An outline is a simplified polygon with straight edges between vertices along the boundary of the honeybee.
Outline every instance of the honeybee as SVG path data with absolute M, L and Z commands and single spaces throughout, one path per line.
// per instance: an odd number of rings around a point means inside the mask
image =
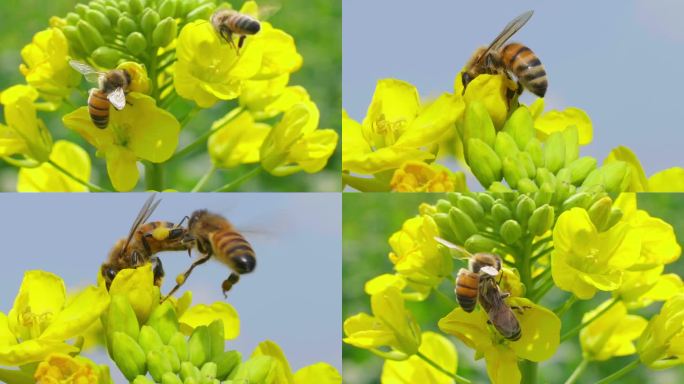
M 504 301 L 511 293 L 501 291 L 496 279 L 501 270 L 501 259 L 498 255 L 486 253 L 471 254 L 465 249 L 440 238 L 435 238 L 438 242 L 449 248 L 457 250 L 469 258 L 469 269 L 461 268 L 457 276 L 455 293 L 460 306 L 467 312 L 472 312 L 477 301 L 488 315 L 488 323 L 492 324 L 504 338 L 513 341 L 520 339 L 521 335 L 520 325 L 512 309 L 522 310 L 521 307 L 507 305 Z
M 261 28 L 260 22 L 255 18 L 249 15 L 243 14 L 230 9 L 219 9 L 211 17 L 211 23 L 221 38 L 223 38 L 239 55 L 239 49 L 243 46 L 245 38 L 249 35 L 253 35 L 259 32 Z M 237 47 L 233 40 L 233 35 L 239 35 Z
M 109 119 L 109 104 L 118 110 L 122 110 L 126 104 L 126 94 L 131 81 L 131 75 L 126 70 L 120 69 L 116 69 L 105 72 L 98 71 L 86 64 L 75 60 L 70 60 L 69 63 L 74 69 L 84 75 L 85 79 L 90 82 L 98 84 L 98 88 L 94 88 L 90 90 L 88 100 L 88 110 L 92 121 L 95 126 L 102 129 L 107 127 Z
M 202 255 L 199 259 L 194 262 L 186 272 L 178 276 L 176 285 L 164 299 L 168 298 L 180 288 L 188 278 L 195 267 L 208 261 L 212 256 L 222 263 L 228 266 L 232 271 L 228 278 L 222 282 L 222 290 L 225 297 L 227 292 L 239 281 L 240 275 L 252 272 L 256 266 L 256 258 L 255 253 L 248 241 L 238 232 L 229 221 L 222 216 L 205 210 L 197 210 L 189 217 L 187 233 L 184 239 L 185 244 L 194 245 Z
M 162 221 L 146 222 L 158 205 L 161 200 L 155 200 L 155 194 L 153 194 L 146 201 L 135 219 L 127 237 L 118 240 L 109 253 L 107 260 L 101 267 L 101 273 L 106 283 L 107 289 L 121 269 L 138 267 L 148 262 L 154 263 L 153 272 L 155 285 L 160 286 L 165 275 L 161 261 L 155 254 L 164 251 L 176 251 L 187 250 L 190 254 L 190 245 L 188 244 L 187 231 L 182 225 L 183 220 L 178 224 Z
M 523 87 L 539 97 L 544 97 L 548 84 L 546 72 L 540 60 L 530 48 L 518 43 L 510 43 L 505 46 L 502 45 L 521 28 L 526 24 L 533 14 L 533 11 L 527 11 L 510 22 L 488 47 L 481 47 L 476 50 L 467 63 L 462 75 L 463 93 L 471 81 L 480 74 L 503 74 L 510 78 L 510 73 L 514 74 L 518 82 L 517 92 L 521 93 Z

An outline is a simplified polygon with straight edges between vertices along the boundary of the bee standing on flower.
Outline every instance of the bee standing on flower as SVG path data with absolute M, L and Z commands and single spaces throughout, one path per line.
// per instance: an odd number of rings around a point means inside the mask
M 101 267 L 101 273 L 105 280 L 107 289 L 121 269 L 137 267 L 148 262 L 154 263 L 154 285 L 161 286 L 164 273 L 161 261 L 155 254 L 164 251 L 172 251 L 191 250 L 187 242 L 187 229 L 181 226 L 182 222 L 177 225 L 169 222 L 163 221 L 146 222 L 161 201 L 155 199 L 154 193 L 146 201 L 135 219 L 127 237 L 120 239 L 110 251 L 107 260 Z
M 211 17 L 211 23 L 216 30 L 220 37 L 224 39 L 239 55 L 239 49 L 243 46 L 245 38 L 249 35 L 254 35 L 260 31 L 261 25 L 257 19 L 251 16 L 232 10 L 222 9 L 215 12 Z M 237 47 L 233 40 L 233 35 L 239 35 Z
M 469 258 L 469 269 L 461 268 L 458 273 L 455 292 L 460 306 L 466 312 L 472 312 L 477 301 L 488 315 L 488 322 L 492 324 L 502 336 L 509 340 L 514 341 L 520 339 L 521 335 L 520 325 L 511 308 L 523 309 L 519 307 L 511 307 L 502 300 L 510 296 L 510 293 L 501 291 L 495 279 L 501 271 L 502 262 L 498 255 L 487 253 L 470 254 L 467 250 L 441 238 L 435 238 L 439 243 L 447 247 L 459 251 Z
M 224 295 L 239 281 L 240 275 L 252 272 L 256 266 L 256 258 L 255 253 L 248 241 L 238 232 L 230 222 L 220 215 L 203 210 L 196 210 L 190 217 L 184 243 L 194 246 L 203 256 L 192 264 L 186 272 L 178 276 L 176 285 L 164 299 L 168 298 L 180 288 L 188 278 L 195 267 L 208 261 L 212 256 L 222 263 L 228 266 L 232 271 L 229 277 L 222 282 L 222 290 Z
M 126 70 L 120 69 L 116 69 L 105 72 L 98 71 L 86 64 L 75 60 L 70 60 L 69 63 L 75 70 L 84 75 L 87 81 L 98 84 L 98 88 L 94 88 L 90 90 L 88 100 L 88 108 L 91 119 L 94 125 L 99 128 L 103 129 L 107 127 L 109 119 L 109 104 L 113 105 L 117 110 L 121 110 L 125 107 L 126 101 L 126 93 L 131 82 L 131 76 Z
M 546 72 L 540 60 L 530 48 L 518 43 L 511 43 L 504 46 L 502 45 L 525 25 L 532 15 L 534 11 L 527 11 L 510 22 L 488 47 L 481 47 L 476 50 L 467 63 L 462 75 L 463 93 L 471 81 L 480 74 L 503 74 L 510 78 L 510 74 L 514 74 L 518 81 L 518 87 L 517 92 L 521 94 L 523 87 L 539 97 L 544 97 L 548 84 Z M 514 95 L 509 95 L 510 100 Z

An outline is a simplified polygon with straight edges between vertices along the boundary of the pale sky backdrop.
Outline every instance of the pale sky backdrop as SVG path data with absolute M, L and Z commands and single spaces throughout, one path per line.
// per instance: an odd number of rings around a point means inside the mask
M 684 166 L 681 149 L 684 139 L 684 77 L 681 72 L 684 59 L 684 0 L 543 1 L 539 0 L 506 1 L 502 0 L 480 1 L 428 0 L 418 1 L 390 0 L 343 0 L 343 106 L 351 117 L 359 121 L 365 116 L 377 80 L 390 77 L 405 80 L 415 85 L 423 98 L 435 97 L 443 92 L 453 92 L 453 79 L 477 46 L 489 44 L 510 20 L 529 9 L 536 11 L 530 21 L 511 40 L 527 44 L 541 59 L 550 78 L 546 101 L 547 108 L 561 109 L 571 106 L 585 109 L 593 121 L 594 141 L 580 151 L 584 155 L 592 155 L 602 161 L 613 147 L 624 144 L 635 151 L 648 175 L 676 165 Z M 524 103 L 533 100 L 527 92 Z
M 176 222 L 196 209 L 205 208 L 224 215 L 243 231 L 257 254 L 257 269 L 244 277 L 229 293 L 227 301 L 237 309 L 241 322 L 241 334 L 236 340 L 227 342 L 227 349 L 237 349 L 247 357 L 259 342 L 268 339 L 275 341 L 282 347 L 294 370 L 321 361 L 328 362 L 341 370 L 341 198 L 339 194 L 305 193 L 277 193 L 191 194 L 167 193 L 158 195 L 163 199 L 151 219 Z M 134 218 L 148 195 L 141 193 L 119 194 L 4 194 L 0 200 L 0 236 L 3 245 L 2 268 L 0 272 L 0 311 L 8 313 L 21 282 L 24 271 L 34 269 L 50 271 L 62 277 L 69 289 L 95 283 L 100 265 L 117 239 L 126 236 Z M 196 268 L 181 291 L 193 291 L 193 303 L 210 303 L 224 300 L 219 284 L 229 275 L 229 270 L 221 264 L 213 261 Z M 186 253 L 161 254 L 167 277 L 161 292 L 168 292 L 173 286 L 175 276 L 187 269 L 191 262 Z M 103 354 L 94 358 L 103 362 L 108 360 Z

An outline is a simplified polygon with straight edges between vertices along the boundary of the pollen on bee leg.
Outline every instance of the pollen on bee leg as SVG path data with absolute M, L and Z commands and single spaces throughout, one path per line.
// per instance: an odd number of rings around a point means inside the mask
M 181 284 L 183 284 L 186 278 L 184 274 L 179 274 L 176 278 L 176 283 L 180 285 Z

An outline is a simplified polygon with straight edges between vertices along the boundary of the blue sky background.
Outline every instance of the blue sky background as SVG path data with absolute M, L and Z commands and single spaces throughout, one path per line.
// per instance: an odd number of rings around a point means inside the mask
M 548 109 L 561 109 L 571 106 L 585 109 L 593 121 L 594 141 L 582 150 L 582 155 L 592 155 L 602 161 L 616 145 L 625 145 L 635 151 L 648 175 L 676 165 L 684 166 L 680 148 L 684 140 L 684 77 L 681 70 L 684 59 L 684 0 L 544 1 L 482 1 L 425 0 L 418 2 L 383 0 L 343 0 L 343 106 L 353 119 L 363 120 L 378 79 L 394 77 L 415 84 L 423 98 L 435 97 L 442 92 L 453 92 L 453 79 L 477 46 L 489 44 L 510 20 L 528 9 L 535 10 L 534 17 L 510 40 L 525 43 L 540 57 L 549 75 L 549 88 L 545 100 Z M 532 99 L 528 93 L 522 100 L 528 104 Z
M 323 360 L 341 369 L 341 198 L 339 194 L 290 193 L 286 194 L 257 193 L 227 194 L 173 194 L 160 194 L 162 201 L 150 219 L 176 222 L 196 209 L 204 208 L 223 214 L 237 226 L 251 243 L 257 255 L 257 269 L 251 274 L 245 275 L 229 294 L 227 302 L 234 306 L 240 315 L 242 333 L 236 340 L 228 342 L 227 348 L 237 349 L 247 357 L 258 343 L 266 339 L 274 340 L 282 347 L 294 370 Z M 0 311 L 8 313 L 21 282 L 24 271 L 34 269 L 50 271 L 62 277 L 69 289 L 95 283 L 100 265 L 117 239 L 126 236 L 134 218 L 148 195 L 140 193 L 123 194 L 4 194 L 0 200 L 0 231 L 3 241 L 2 270 L 0 274 Z M 183 289 L 193 291 L 193 303 L 208 303 L 224 300 L 220 286 L 230 271 L 215 261 L 196 268 Z M 190 261 L 185 253 L 162 254 L 166 277 L 162 292 L 168 292 L 173 286 L 175 276 L 188 268 Z M 95 358 L 103 362 L 108 360 L 104 354 L 96 354 Z

